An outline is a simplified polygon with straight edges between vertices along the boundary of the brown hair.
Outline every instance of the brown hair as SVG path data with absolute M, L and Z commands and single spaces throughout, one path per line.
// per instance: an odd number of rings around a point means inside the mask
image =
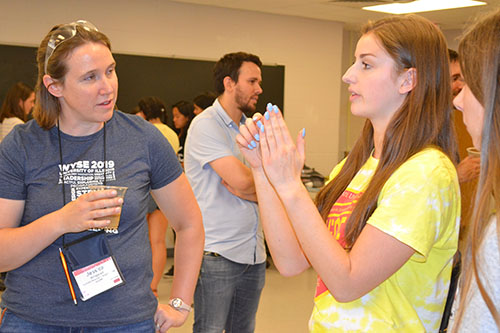
M 245 62 L 252 62 L 260 68 L 262 67 L 262 63 L 259 57 L 255 55 L 243 52 L 228 53 L 218 60 L 213 69 L 215 89 L 218 95 L 222 95 L 225 91 L 224 84 L 224 78 L 228 76 L 231 78 L 233 82 L 237 83 L 239 78 L 241 65 Z
M 396 169 L 416 153 L 429 146 L 437 147 L 450 156 L 456 156 L 455 137 L 451 122 L 450 86 L 447 47 L 443 35 L 435 25 L 426 19 L 415 15 L 399 17 L 391 17 L 368 23 L 362 30 L 362 34 L 373 34 L 395 62 L 397 73 L 413 67 L 416 71 L 416 85 L 408 94 L 399 110 L 393 116 L 385 132 L 380 160 L 370 183 L 354 209 L 346 224 L 346 248 L 351 248 L 364 227 L 368 219 L 376 208 L 379 194 L 383 186 Z M 373 138 L 374 132 L 371 122 L 367 120 L 360 136 L 337 177 L 326 186 L 317 196 L 316 203 L 324 220 L 326 220 L 331 208 L 366 161 L 370 156 L 374 148 Z
M 26 120 L 26 115 L 24 109 L 19 105 L 20 101 L 26 101 L 30 96 L 33 92 L 32 88 L 21 82 L 17 82 L 17 83 L 10 87 L 6 95 L 1 108 L 0 113 L 0 123 L 6 118 L 16 117 L 24 121 Z
M 51 55 L 47 64 L 47 74 L 44 69 L 47 46 L 50 39 L 58 30 L 67 25 L 57 25 L 51 29 L 42 41 L 37 52 L 37 58 L 38 74 L 36 88 L 36 101 L 33 113 L 34 118 L 42 128 L 49 129 L 54 126 L 57 118 L 61 110 L 59 99 L 51 94 L 44 85 L 43 78 L 45 74 L 49 75 L 60 83 L 64 83 L 64 78 L 68 70 L 66 62 L 74 49 L 87 43 L 100 43 L 106 46 L 111 50 L 111 45 L 108 37 L 99 31 L 87 30 L 76 24 L 76 35 L 59 44 Z
M 138 101 L 138 108 L 137 112 L 142 111 L 147 121 L 148 120 L 159 118 L 161 120 L 163 120 L 166 110 L 165 104 L 163 102 L 160 98 L 153 96 L 149 97 L 145 97 Z
M 465 81 L 473 94 L 484 108 L 484 115 L 481 142 L 481 166 L 475 204 L 465 250 L 460 292 L 460 302 L 456 317 L 456 324 L 453 329 L 458 331 L 468 299 L 471 283 L 475 279 L 481 296 L 488 308 L 498 328 L 500 328 L 500 314 L 487 290 L 480 275 L 482 264 L 479 255 L 479 250 L 485 238 L 494 207 L 496 214 L 497 241 L 500 242 L 500 117 L 500 11 L 496 11 L 470 27 L 460 42 L 459 49 L 461 66 Z

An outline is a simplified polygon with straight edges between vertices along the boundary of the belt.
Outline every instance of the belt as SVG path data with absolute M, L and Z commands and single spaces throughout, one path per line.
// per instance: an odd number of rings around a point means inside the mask
M 220 254 L 213 252 L 208 251 L 204 251 L 203 254 L 204 256 L 208 256 L 217 257 L 221 256 Z

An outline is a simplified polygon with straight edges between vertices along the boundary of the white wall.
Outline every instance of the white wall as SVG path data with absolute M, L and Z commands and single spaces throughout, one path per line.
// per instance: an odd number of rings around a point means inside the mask
M 463 31 L 458 29 L 454 29 L 456 30 L 443 30 L 443 33 L 448 43 L 448 47 L 457 51 L 458 51 L 458 48 L 459 40 L 462 35 Z
M 341 92 L 341 100 L 340 131 L 339 146 L 343 155 L 351 150 L 359 136 L 367 119 L 361 117 L 353 116 L 350 110 L 349 95 L 347 89 L 347 84 L 343 84 Z M 342 73 L 345 73 L 355 60 L 354 54 L 358 40 L 361 34 L 357 31 L 352 31 L 344 30 L 342 62 Z
M 265 64 L 279 64 L 285 66 L 285 86 L 284 105 L 287 122 L 294 137 L 301 128 L 306 127 L 307 137 L 307 164 L 326 174 L 339 159 L 339 133 L 341 74 L 341 63 L 343 28 L 341 23 L 195 5 L 182 4 L 161 0 L 58 1 L 54 0 L 40 1 L 19 0 L 13 1 L 0 0 L 0 44 L 7 44 L 37 46 L 41 40 L 53 25 L 81 19 L 89 20 L 110 37 L 114 52 L 146 55 L 173 56 L 181 58 L 216 60 L 226 53 L 241 50 L 257 54 Z

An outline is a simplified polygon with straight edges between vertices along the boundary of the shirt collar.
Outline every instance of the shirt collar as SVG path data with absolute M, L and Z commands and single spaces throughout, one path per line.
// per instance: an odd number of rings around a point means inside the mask
M 247 117 L 246 117 L 244 113 L 242 113 L 242 116 L 240 120 L 240 124 L 235 124 L 234 122 L 227 113 L 219 102 L 219 101 L 220 100 L 216 99 L 213 105 L 214 105 L 216 111 L 218 115 L 228 127 L 233 127 L 234 125 L 234 128 L 238 129 L 240 125 L 245 123 Z

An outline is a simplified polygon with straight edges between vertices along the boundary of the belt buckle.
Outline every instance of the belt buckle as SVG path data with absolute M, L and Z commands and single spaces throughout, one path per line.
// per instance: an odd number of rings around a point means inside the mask
M 214 252 L 208 251 L 204 251 L 203 254 L 205 256 L 219 257 L 221 255 L 219 254 Z

